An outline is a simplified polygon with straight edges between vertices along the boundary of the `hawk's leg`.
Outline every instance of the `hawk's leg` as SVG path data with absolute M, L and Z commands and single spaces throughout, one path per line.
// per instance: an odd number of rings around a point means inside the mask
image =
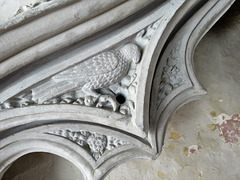
M 113 109 L 113 111 L 117 111 L 118 107 L 118 105 L 115 99 L 115 98 L 110 95 L 103 95 L 99 94 L 93 89 L 89 88 L 88 84 L 87 84 L 82 87 L 82 91 L 87 95 L 85 98 L 85 103 L 87 106 L 91 106 L 95 105 L 96 101 L 99 100 L 99 101 L 96 106 L 97 107 L 102 107 L 108 103 L 106 102 L 110 102 Z M 92 98 L 93 97 L 95 98 Z
M 88 84 L 85 84 L 82 88 L 82 90 L 85 94 L 86 95 L 84 101 L 85 105 L 89 106 L 93 106 L 97 103 L 96 102 L 100 96 L 100 94 L 98 94 L 95 90 L 88 87 Z
M 97 100 L 99 98 L 100 94 L 98 94 L 95 90 L 88 87 L 88 84 L 85 84 L 82 88 L 82 90 L 86 95 L 95 97 Z

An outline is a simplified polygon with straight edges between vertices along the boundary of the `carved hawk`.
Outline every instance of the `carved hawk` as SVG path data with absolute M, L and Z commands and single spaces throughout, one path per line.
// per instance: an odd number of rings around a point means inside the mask
M 140 59 L 141 54 L 139 49 L 136 45 L 132 43 L 128 43 L 119 49 L 103 52 L 77 65 L 55 75 L 48 81 L 32 89 L 33 100 L 41 104 L 42 103 L 52 98 L 63 94 L 69 91 L 80 89 L 84 92 L 86 96 L 91 96 L 98 99 L 100 95 L 95 90 L 110 86 L 120 81 L 123 77 L 127 75 L 131 62 L 138 63 Z

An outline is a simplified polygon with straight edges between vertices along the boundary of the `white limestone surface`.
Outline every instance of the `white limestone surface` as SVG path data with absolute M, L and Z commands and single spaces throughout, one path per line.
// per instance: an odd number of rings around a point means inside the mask
M 213 28 L 203 39 L 197 47 L 194 59 L 197 76 L 202 85 L 208 90 L 208 95 L 201 100 L 190 103 L 179 109 L 173 116 L 168 126 L 165 138 L 165 143 L 161 155 L 155 160 L 135 160 L 121 165 L 112 171 L 105 179 L 108 180 L 130 180 L 134 179 L 145 180 L 155 180 L 159 179 L 172 180 L 235 180 L 240 179 L 240 173 L 239 169 L 240 163 L 240 147 L 237 141 L 230 142 L 224 141 L 223 132 L 219 127 L 220 123 L 219 118 L 225 117 L 229 120 L 232 114 L 240 113 L 239 93 L 240 89 L 240 38 L 239 34 L 240 30 L 240 15 L 237 16 L 230 13 Z M 28 180 L 36 179 L 50 180 L 82 179 L 80 173 L 66 161 L 47 154 L 35 155 L 28 157 L 37 163 L 35 164 L 31 161 L 21 161 L 21 159 L 12 166 L 5 175 L 5 180 L 11 175 L 11 180 Z M 231 127 L 226 127 L 234 130 L 230 134 L 231 137 L 238 137 L 237 133 L 239 129 L 237 117 Z M 46 160 L 44 163 L 40 163 L 42 158 Z M 19 162 L 24 164 L 27 166 L 19 166 Z

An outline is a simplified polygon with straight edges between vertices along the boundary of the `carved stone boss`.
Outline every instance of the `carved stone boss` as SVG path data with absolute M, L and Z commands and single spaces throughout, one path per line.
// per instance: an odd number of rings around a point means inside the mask
M 0 54 L 1 71 L 0 78 L 0 177 L 17 158 L 32 152 L 46 152 L 56 154 L 71 161 L 82 173 L 85 179 L 101 179 L 116 165 L 129 159 L 140 158 L 153 158 L 160 153 L 163 142 L 164 132 L 171 114 L 182 105 L 206 93 L 197 80 L 194 74 L 192 58 L 196 45 L 208 30 L 234 2 L 215 0 L 208 2 L 200 0 L 192 1 L 180 1 L 170 0 L 152 2 L 146 1 L 116 1 L 110 5 L 108 1 L 103 1 L 106 8 L 102 8 L 97 1 L 91 1 L 86 8 L 98 8 L 99 14 L 87 14 L 80 10 L 83 2 L 68 1 L 45 1 L 27 8 L 20 7 L 18 12 L 4 24 L 0 25 L 2 50 Z M 61 21 L 66 26 L 57 23 L 55 27 L 43 29 L 46 20 L 53 24 L 57 6 L 60 12 L 72 12 L 73 5 L 78 12 L 66 15 Z M 17 33 L 22 34 L 22 27 L 31 29 L 28 36 L 34 39 L 21 39 L 16 35 L 8 45 L 5 40 Z M 36 36 L 37 30 L 31 27 L 38 24 L 41 37 Z M 15 43 L 20 43 L 21 46 L 10 47 Z M 11 48 L 10 52 L 4 51 L 5 47 Z M 41 13 L 46 10 L 50 12 L 47 14 Z M 85 21 L 79 20 L 85 17 Z

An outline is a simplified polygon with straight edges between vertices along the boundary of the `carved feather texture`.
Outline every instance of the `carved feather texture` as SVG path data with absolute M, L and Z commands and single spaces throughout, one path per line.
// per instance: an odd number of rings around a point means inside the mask
M 53 77 L 52 79 L 57 81 L 60 80 L 72 79 L 83 78 L 90 78 L 93 76 L 97 76 L 105 74 L 111 72 L 115 69 L 117 68 L 120 58 L 118 54 L 114 51 L 108 51 L 97 55 L 77 65 L 58 74 L 54 76 Z
M 66 70 L 55 75 L 48 81 L 32 89 L 33 100 L 39 103 L 43 103 L 47 100 L 73 90 L 82 89 L 86 95 L 90 95 L 96 97 L 98 96 L 94 90 L 110 86 L 118 82 L 125 76 L 126 76 L 130 65 L 132 61 L 136 61 L 135 63 L 139 62 L 140 56 L 140 51 L 136 45 L 130 43 L 123 46 L 123 47 L 118 50 L 114 50 L 103 52 L 76 65 Z

